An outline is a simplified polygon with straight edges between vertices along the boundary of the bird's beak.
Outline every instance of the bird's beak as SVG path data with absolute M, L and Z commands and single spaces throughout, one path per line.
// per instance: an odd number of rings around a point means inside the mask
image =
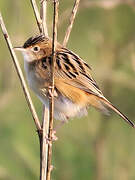
M 27 50 L 26 49 L 22 47 L 15 47 L 12 49 L 23 52 Z

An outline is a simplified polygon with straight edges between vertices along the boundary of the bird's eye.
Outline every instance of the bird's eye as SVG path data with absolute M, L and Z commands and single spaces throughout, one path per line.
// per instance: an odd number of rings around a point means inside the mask
M 32 51 L 37 52 L 41 51 L 40 50 L 40 47 L 38 46 L 36 46 L 32 48 Z

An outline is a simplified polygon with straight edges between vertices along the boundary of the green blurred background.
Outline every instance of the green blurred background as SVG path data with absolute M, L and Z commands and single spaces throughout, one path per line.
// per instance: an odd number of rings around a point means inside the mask
M 100 87 L 106 97 L 132 120 L 135 120 L 135 85 L 134 81 L 135 67 L 135 5 L 131 3 L 123 3 L 120 1 L 98 1 L 82 0 L 80 6 L 70 38 L 68 47 L 79 55 L 91 65 L 93 70 L 93 75 Z M 135 180 L 135 131 L 113 112 L 108 118 L 91 107 L 87 117 L 72 120 L 57 131 L 58 141 L 55 142 L 53 148 L 53 163 L 54 167 L 52 180 L 80 180 L 84 179 L 97 180 Z M 34 180 L 38 179 L 39 173 L 39 145 L 38 138 L 32 118 L 27 106 L 19 81 L 12 63 L 11 58 L 2 35 L 0 32 L 0 180 Z M 14 46 L 22 45 L 27 38 L 34 34 L 38 33 L 32 9 L 29 0 L 14 0 L 10 1 L 0 0 L 0 8 Z M 63 40 L 70 12 L 73 4 L 73 0 L 60 0 L 60 7 L 59 34 L 58 38 L 61 43 Z M 51 36 L 52 18 L 52 3 L 48 2 L 48 27 Z M 41 117 L 42 105 L 31 91 L 32 98 L 40 118 Z M 23 61 L 21 55 L 17 53 L 22 68 L 23 70 Z

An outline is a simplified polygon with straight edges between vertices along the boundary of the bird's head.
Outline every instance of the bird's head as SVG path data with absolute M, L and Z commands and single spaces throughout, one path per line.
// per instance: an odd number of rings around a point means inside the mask
M 38 35 L 40 36 L 31 37 L 26 41 L 22 47 L 16 47 L 13 49 L 21 51 L 24 57 L 24 60 L 29 63 L 39 60 L 47 56 L 50 56 L 52 52 L 52 40 L 51 40 L 48 38 L 42 35 Z

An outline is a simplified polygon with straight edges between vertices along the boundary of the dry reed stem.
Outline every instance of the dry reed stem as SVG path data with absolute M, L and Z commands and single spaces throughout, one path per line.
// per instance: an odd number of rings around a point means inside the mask
M 43 108 L 42 125 L 42 133 L 39 134 L 40 148 L 40 180 L 44 180 L 46 179 L 47 165 L 48 146 L 48 143 L 46 141 L 47 135 L 48 137 L 49 125 L 49 112 L 48 108 L 46 108 L 43 104 Z M 46 19 L 46 18 L 47 0 L 40 0 L 40 15 L 37 7 L 36 2 L 35 0 L 31 0 L 31 2 L 35 16 L 39 30 L 40 34 L 44 34 L 43 35 L 48 37 L 48 33 Z
M 34 121 L 36 126 L 37 131 L 39 132 L 41 129 L 40 121 L 39 120 L 33 104 L 28 90 L 26 83 L 24 79 L 23 74 L 20 67 L 18 60 L 13 48 L 11 41 L 6 28 L 1 14 L 0 12 L 0 24 L 2 32 L 7 44 L 9 50 L 14 64 L 16 71 L 21 83 L 21 85 L 23 89 L 24 94 L 27 101 L 28 106 L 30 110 Z
M 69 38 L 73 25 L 76 15 L 77 11 L 79 6 L 80 0 L 75 0 L 75 1 L 72 11 L 71 16 L 69 21 L 69 25 L 65 34 L 64 41 L 63 42 L 63 46 L 66 47 L 67 43 L 69 39 Z
M 40 180 L 46 180 L 47 164 L 48 146 L 48 144 L 46 140 L 48 134 L 49 128 L 48 129 L 49 125 L 49 109 L 43 106 L 43 110 L 42 125 L 42 136 L 40 138 Z
M 48 144 L 46 140 L 47 136 L 48 138 L 49 126 L 49 109 L 43 105 L 43 109 L 42 126 L 42 135 L 41 133 L 39 138 L 40 142 L 40 180 L 46 180 L 47 167 L 48 149 Z M 43 35 L 48 37 L 48 33 L 46 20 L 47 8 L 47 0 L 40 0 L 40 16 L 42 23 L 42 31 L 39 33 L 43 34 Z
M 40 17 L 42 21 L 42 31 L 43 35 L 48 37 L 48 32 L 46 20 L 47 19 L 46 16 L 47 12 L 46 14 L 47 8 L 47 0 L 40 0 L 41 7 L 40 10 Z
M 35 0 L 30 0 L 34 13 L 36 19 L 37 25 L 39 29 L 40 33 L 42 33 L 42 28 L 43 30 L 42 25 L 42 21 L 40 17 L 40 16 L 37 5 Z
M 52 156 L 52 140 L 53 126 L 54 110 L 54 74 L 56 59 L 56 55 L 55 53 L 57 41 L 57 33 L 58 17 L 58 12 L 59 2 L 58 0 L 54 0 L 54 6 L 53 23 L 53 31 L 52 48 L 52 58 L 51 75 L 51 83 L 50 92 L 51 92 L 50 96 L 49 107 L 50 112 L 49 129 L 48 138 L 50 141 L 48 145 L 48 157 L 47 161 L 48 159 L 47 168 L 47 173 L 46 180 L 50 180 L 51 178 L 52 164 L 51 166 Z
M 46 14 L 47 4 L 47 0 L 40 0 L 40 15 L 38 9 L 36 2 L 36 0 L 30 0 L 34 13 L 36 19 L 37 25 L 39 29 L 40 34 L 44 34 L 43 35 L 48 37 L 48 33 L 46 21 Z
M 49 113 L 48 108 L 46 108 L 43 104 L 43 108 L 42 125 L 42 133 L 39 134 L 40 148 L 40 180 L 44 180 L 46 179 L 47 165 L 47 159 L 48 149 L 48 145 L 46 141 L 47 135 L 48 137 L 49 125 Z M 31 2 L 35 16 L 39 30 L 40 34 L 43 34 L 44 36 L 48 36 L 48 33 L 46 19 L 47 0 L 40 0 L 40 16 L 39 13 L 36 2 L 35 0 L 31 0 Z

